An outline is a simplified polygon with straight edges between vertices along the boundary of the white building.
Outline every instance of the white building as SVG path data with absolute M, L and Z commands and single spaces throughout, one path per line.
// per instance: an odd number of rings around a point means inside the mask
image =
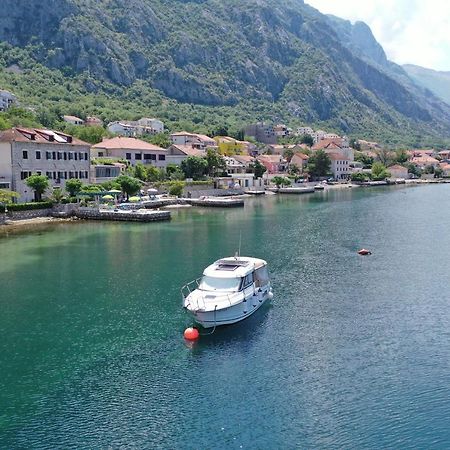
M 314 132 L 314 130 L 310 127 L 301 127 L 297 128 L 297 134 L 300 136 L 304 135 L 308 135 L 312 136 Z
M 349 158 L 339 153 L 335 152 L 329 152 L 328 155 L 331 161 L 331 169 L 333 176 L 336 180 L 341 180 L 348 179 L 352 172 L 352 170 L 350 167 L 350 162 Z
M 126 120 L 112 122 L 108 124 L 107 129 L 111 132 L 123 136 L 133 137 L 147 135 L 153 135 L 164 132 L 164 123 L 158 119 L 150 118 L 142 118 L 136 121 L 124 121 Z
M 168 150 L 135 138 L 118 136 L 114 138 L 105 140 L 91 147 L 91 158 L 108 158 L 118 160 L 126 160 L 133 166 L 139 163 L 153 165 L 159 168 L 165 168 L 168 163 Z
M 184 132 L 180 132 L 174 133 L 170 135 L 171 142 L 175 145 L 190 145 L 194 148 L 205 150 L 207 148 L 213 148 L 217 149 L 218 145 L 216 141 L 208 136 L 200 134 L 191 133 L 183 131 Z
M 152 134 L 156 134 L 164 132 L 164 123 L 161 121 L 157 119 L 153 118 L 142 118 L 137 121 L 138 127 L 142 127 L 143 133 L 144 135 L 145 133 Z
M 75 116 L 69 115 L 64 115 L 63 118 L 64 121 L 73 125 L 83 125 L 84 123 L 84 121 L 82 119 Z
M 47 130 L 14 128 L 0 133 L 0 181 L 4 187 L 20 193 L 19 202 L 31 202 L 34 198 L 34 192 L 25 183 L 26 178 L 34 174 L 47 176 L 51 187 L 59 187 L 64 188 L 67 179 L 76 178 L 85 183 L 89 183 L 90 157 L 90 144 L 84 142 L 64 133 Z
M 5 111 L 10 107 L 13 105 L 18 103 L 17 100 L 16 96 L 10 92 L 5 90 L 0 90 L 0 111 Z

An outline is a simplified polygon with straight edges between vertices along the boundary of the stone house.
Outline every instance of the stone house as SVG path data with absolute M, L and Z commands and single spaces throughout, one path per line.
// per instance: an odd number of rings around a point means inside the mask
M 84 142 L 64 133 L 47 130 L 15 128 L 0 133 L 0 181 L 4 187 L 20 193 L 19 202 L 28 202 L 34 200 L 34 193 L 25 183 L 26 178 L 33 174 L 44 175 L 48 177 L 51 187 L 59 187 L 64 188 L 66 180 L 76 178 L 85 183 L 89 183 L 90 177 L 89 173 L 90 167 L 90 144 Z
M 5 90 L 0 90 L 0 111 L 5 111 L 13 105 L 18 103 L 17 100 L 16 96 L 10 92 Z
M 138 163 L 154 165 L 159 168 L 165 168 L 167 165 L 167 159 L 168 151 L 165 149 L 136 138 L 119 136 L 110 139 L 106 139 L 99 143 L 91 147 L 91 158 L 109 158 L 115 160 L 126 160 L 133 166 Z

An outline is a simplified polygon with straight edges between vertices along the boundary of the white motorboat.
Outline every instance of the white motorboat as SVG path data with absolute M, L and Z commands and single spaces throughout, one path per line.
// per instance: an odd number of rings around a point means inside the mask
M 194 321 L 206 328 L 235 323 L 248 317 L 261 307 L 265 301 L 273 297 L 266 261 L 257 258 L 236 256 L 218 260 L 205 269 L 202 277 L 187 284 L 181 289 L 183 300 L 183 306 L 193 317 Z

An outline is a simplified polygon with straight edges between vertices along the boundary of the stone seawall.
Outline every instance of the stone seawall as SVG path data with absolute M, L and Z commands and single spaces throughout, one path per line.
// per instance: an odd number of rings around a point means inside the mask
M 40 209 L 20 211 L 8 211 L 7 216 L 7 220 L 23 220 L 30 219 L 38 217 L 46 217 L 51 216 L 52 212 L 52 208 L 47 208 L 45 209 Z M 2 214 L 3 218 L 6 214 Z
M 91 209 L 86 209 L 80 208 L 75 214 L 75 216 L 81 219 L 96 220 L 123 221 L 146 222 L 170 220 L 172 214 L 168 211 L 159 211 L 147 210 L 142 212 L 132 211 L 106 211 Z

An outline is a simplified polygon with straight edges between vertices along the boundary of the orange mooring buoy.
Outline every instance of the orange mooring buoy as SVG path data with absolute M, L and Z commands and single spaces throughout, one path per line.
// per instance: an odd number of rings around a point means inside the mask
M 199 338 L 199 332 L 196 328 L 190 327 L 184 331 L 184 338 L 191 341 L 195 340 Z
M 367 256 L 365 255 L 370 255 L 372 254 L 371 251 L 368 250 L 363 248 L 364 249 L 359 250 L 358 253 L 360 255 Z

